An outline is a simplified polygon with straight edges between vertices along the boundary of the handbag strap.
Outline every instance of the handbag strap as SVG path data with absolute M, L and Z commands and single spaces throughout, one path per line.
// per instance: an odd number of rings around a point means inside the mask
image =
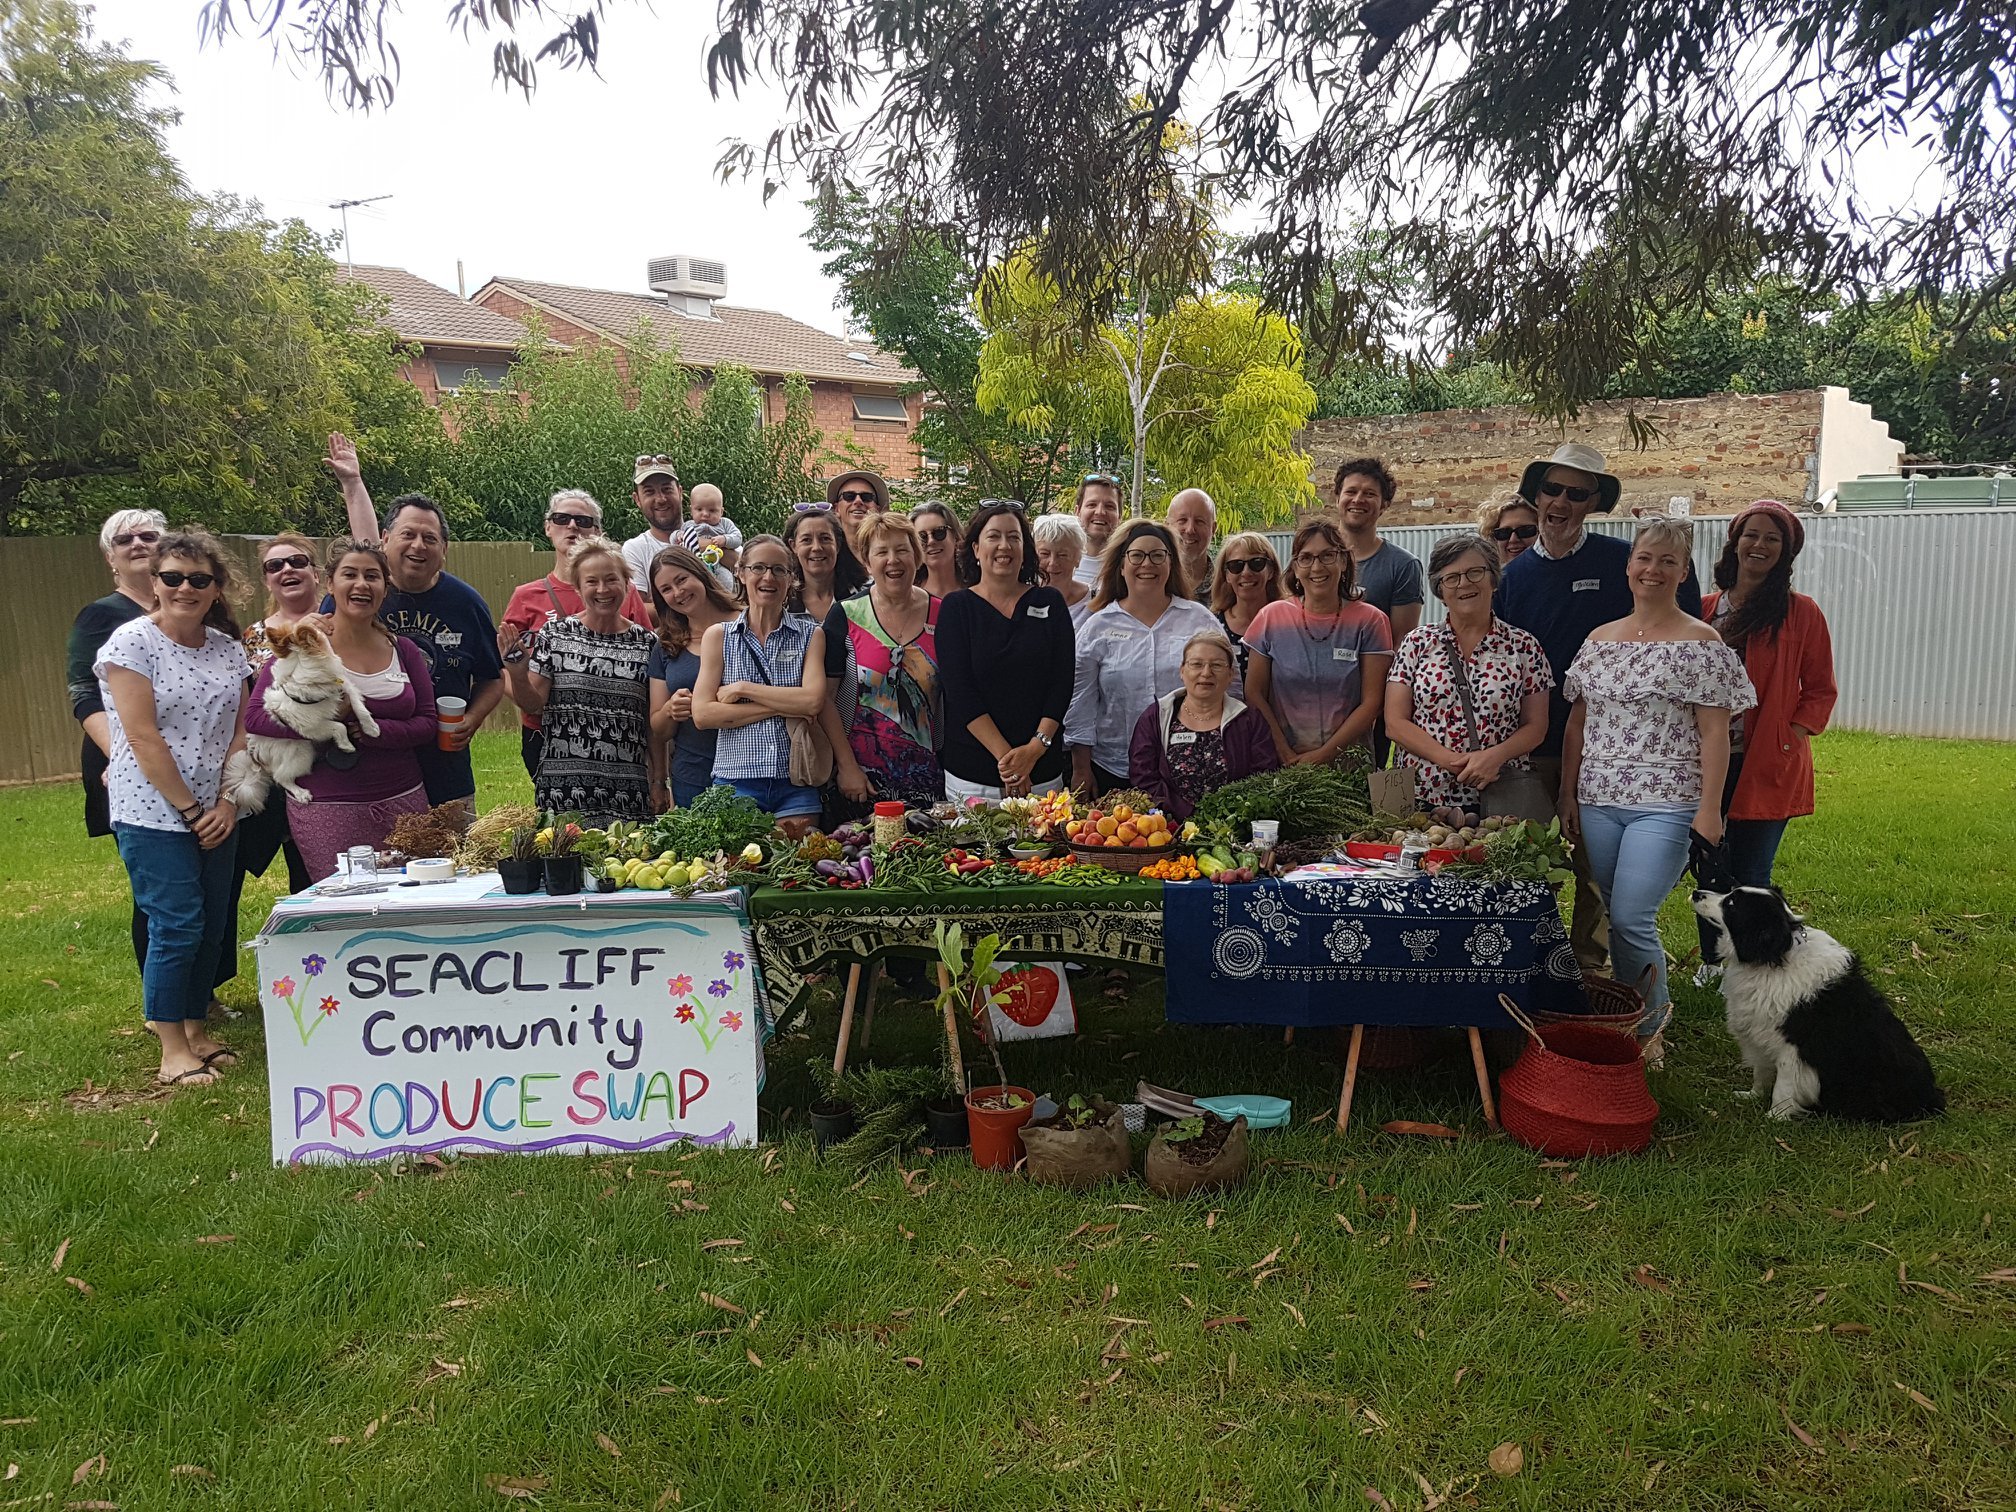
M 1469 738 L 1466 753 L 1480 749 L 1481 740 L 1476 714 L 1473 692 L 1457 648 L 1455 633 L 1444 624 L 1446 633 L 1440 643 L 1444 658 L 1450 669 L 1463 710 Z

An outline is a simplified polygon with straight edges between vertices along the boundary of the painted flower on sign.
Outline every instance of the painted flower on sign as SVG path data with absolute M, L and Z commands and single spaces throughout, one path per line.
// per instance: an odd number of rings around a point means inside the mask
M 721 1016 L 719 1023 L 730 1031 L 739 1032 L 743 1024 L 743 1016 L 740 1012 L 731 1011 Z
M 273 995 L 283 998 L 288 998 L 294 995 L 297 985 L 292 977 L 284 977 L 272 984 Z
M 733 950 L 724 953 L 723 960 L 725 970 L 732 971 L 738 971 L 744 968 L 746 964 L 746 958 L 739 952 Z
M 696 1018 L 696 1011 L 693 1005 L 689 1003 L 681 1003 L 676 1010 L 676 1019 L 682 1023 L 690 1023 Z
M 680 974 L 668 980 L 668 988 L 671 994 L 676 997 L 687 996 L 693 992 L 693 979 L 690 975 Z
M 337 1014 L 339 1007 L 339 1000 L 332 996 L 324 996 L 319 1005 L 320 1012 L 326 1016 Z
M 306 974 L 312 978 L 320 975 L 326 967 L 327 963 L 324 957 L 319 954 L 311 954 L 303 958 L 302 965 Z
M 724 980 L 717 979 L 710 982 L 707 989 L 709 995 L 725 998 L 731 991 L 729 984 Z

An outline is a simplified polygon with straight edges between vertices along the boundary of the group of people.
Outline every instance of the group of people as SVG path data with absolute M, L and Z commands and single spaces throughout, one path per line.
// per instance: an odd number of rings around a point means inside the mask
M 1655 913 L 1696 850 L 1724 845 L 1738 881 L 1766 881 L 1787 819 L 1812 810 L 1811 740 L 1835 698 L 1824 617 L 1788 584 L 1804 533 L 1793 511 L 1765 500 L 1738 515 L 1704 605 L 1684 522 L 1650 521 L 1630 543 L 1586 530 L 1587 516 L 1616 507 L 1621 485 L 1594 449 L 1570 444 L 1528 468 L 1517 495 L 1419 561 L 1378 533 L 1397 481 L 1378 458 L 1347 460 L 1333 477 L 1334 508 L 1302 522 L 1284 563 L 1262 534 L 1218 535 L 1215 503 L 1198 488 L 1176 493 L 1162 519 L 1124 518 L 1117 476 L 1084 475 L 1070 509 L 1034 516 L 1020 500 L 983 499 L 967 519 L 937 501 L 895 510 L 886 481 L 865 469 L 841 473 L 774 534 L 742 535 L 710 484 L 685 494 L 670 456 L 636 457 L 633 501 L 647 528 L 619 542 L 586 491 L 554 493 L 544 520 L 555 568 L 514 591 L 499 624 L 475 590 L 444 570 L 449 520 L 433 499 L 403 494 L 377 517 L 351 444 L 332 436 L 329 455 L 352 531 L 322 554 L 293 534 L 261 546 L 266 615 L 241 632 L 232 616 L 231 562 L 218 541 L 139 510 L 113 516 L 100 536 L 117 590 L 80 613 L 70 646 L 72 704 L 82 724 L 88 822 L 115 837 L 134 884 L 134 942 L 165 1081 L 207 1081 L 231 1058 L 205 1028 L 215 986 L 232 975 L 238 888 L 284 853 L 294 889 L 329 875 L 350 845 L 380 843 L 399 816 L 432 808 L 468 821 L 476 802 L 468 740 L 506 696 L 520 712 L 522 756 L 540 805 L 597 823 L 646 818 L 725 783 L 798 832 L 863 814 L 866 805 L 1140 787 L 1179 819 L 1222 783 L 1279 766 L 1388 758 L 1412 773 L 1418 802 L 1561 820 L 1578 839 L 1574 946 L 1587 969 L 1603 965 L 1605 904 L 1616 975 L 1647 990 L 1646 1037 L 1655 1055 L 1668 1001 Z M 275 654 L 304 623 L 320 628 L 377 731 L 352 730 L 355 753 L 319 747 L 300 797 L 240 820 L 221 789 L 224 766 L 248 737 L 299 738 L 266 710 Z M 1447 608 L 1444 623 L 1421 624 L 1427 592 Z

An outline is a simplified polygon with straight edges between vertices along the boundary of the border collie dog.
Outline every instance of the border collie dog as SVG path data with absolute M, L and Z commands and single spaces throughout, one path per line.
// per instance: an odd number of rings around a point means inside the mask
M 1946 1100 L 1927 1058 L 1850 950 L 1794 913 L 1776 888 L 1743 887 L 1725 893 L 1699 889 L 1692 894 L 1693 910 L 1725 937 L 1723 988 L 1728 1026 L 1754 1076 L 1751 1090 L 1738 1096 L 1769 1097 L 1769 1117 L 1786 1121 L 1804 1110 L 1868 1122 L 1904 1122 L 1943 1112 Z

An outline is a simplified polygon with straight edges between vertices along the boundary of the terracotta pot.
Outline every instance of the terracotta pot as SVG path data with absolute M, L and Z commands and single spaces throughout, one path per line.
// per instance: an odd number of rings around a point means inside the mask
M 928 1141 L 934 1149 L 947 1150 L 964 1148 L 970 1143 L 969 1116 L 964 1102 L 955 1096 L 927 1101 L 925 1108 Z
M 504 890 L 508 894 L 521 895 L 534 893 L 540 889 L 543 879 L 543 863 L 540 859 L 520 860 L 505 858 L 498 861 L 498 869 Z
M 974 1164 L 982 1169 L 1012 1170 L 1024 1153 L 1019 1131 L 1033 1115 L 1036 1095 L 1029 1089 L 1011 1086 L 974 1087 L 966 1094 L 965 1103 L 970 1129 Z M 1009 1095 L 1019 1096 L 1022 1105 L 1009 1109 L 988 1109 L 977 1105 L 979 1101 Z

